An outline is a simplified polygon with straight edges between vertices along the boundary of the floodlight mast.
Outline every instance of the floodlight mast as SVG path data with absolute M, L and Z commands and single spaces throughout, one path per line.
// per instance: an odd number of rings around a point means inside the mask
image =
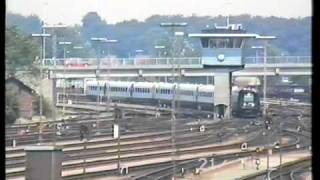
M 175 102 L 176 97 L 172 97 L 171 108 L 171 119 L 172 117 L 171 125 L 172 143 L 172 147 L 173 151 L 172 155 L 173 171 L 173 179 L 175 178 L 176 170 L 176 161 L 175 163 L 176 149 L 175 142 L 176 136 L 175 138 L 176 130 L 175 124 L 176 118 L 175 112 L 176 100 Z M 171 33 L 173 37 L 173 39 L 175 39 L 175 28 L 178 27 L 186 27 L 188 23 L 184 22 L 163 22 L 165 23 L 160 23 L 160 27 L 170 27 L 171 29 Z M 173 44 L 172 49 L 172 54 L 171 52 L 172 60 L 172 72 L 173 82 L 175 78 L 175 77 L 174 54 L 175 56 L 175 47 Z M 175 42 L 174 40 L 172 41 Z M 179 75 L 181 74 L 180 72 Z M 180 81 L 180 78 L 179 79 Z
M 63 118 L 65 114 L 65 107 L 64 103 L 65 104 L 66 88 L 66 79 L 65 75 L 66 71 L 65 67 L 66 65 L 66 47 L 67 45 L 71 45 L 72 43 L 73 42 L 66 41 L 62 41 L 57 43 L 62 46 L 63 46 L 63 55 L 64 61 L 63 59 L 64 64 L 63 69 L 64 78 L 63 93 L 63 105 L 62 114 Z
M 165 46 L 159 45 L 154 46 L 154 47 L 157 51 L 158 49 L 158 54 L 157 54 L 160 59 L 161 53 L 161 49 L 165 49 Z
M 42 91 L 42 87 L 41 83 L 43 74 L 43 65 L 45 57 L 45 38 L 50 36 L 52 35 L 45 32 L 45 28 L 42 27 L 42 33 L 34 33 L 30 36 L 35 37 L 40 37 L 42 40 L 42 44 L 41 49 L 42 47 L 42 58 L 40 64 L 40 89 L 39 106 L 39 113 L 40 117 L 39 126 L 39 134 L 38 141 L 39 139 L 39 144 L 41 144 L 42 138 L 42 131 L 41 127 L 43 112 L 43 104 Z M 44 22 L 42 22 L 42 25 L 44 25 Z
M 109 44 L 113 43 L 117 43 L 118 41 L 119 40 L 112 39 L 108 39 L 104 37 L 93 37 L 92 36 L 91 41 L 100 43 L 97 46 L 97 70 L 96 74 L 97 86 L 99 87 L 99 72 L 101 62 L 100 61 L 100 47 L 101 43 L 105 43 L 109 46 L 107 48 L 108 54 L 108 61 L 110 62 L 109 45 Z M 110 102 L 110 93 L 108 89 L 107 94 L 108 92 L 107 99 L 107 110 L 109 110 Z M 96 103 L 97 109 L 97 114 L 99 114 L 98 111 L 98 107 L 101 97 L 100 93 L 97 97 L 97 105 Z M 97 126 L 98 132 L 97 130 L 98 135 L 100 133 L 99 128 L 98 115 L 97 117 Z M 107 68 L 108 76 L 109 79 L 109 68 Z
M 266 116 L 266 107 L 267 109 L 266 102 L 266 89 L 267 83 L 266 72 L 267 56 L 267 47 L 269 40 L 273 40 L 277 38 L 274 36 L 262 36 L 258 35 L 256 38 L 256 39 L 261 40 L 265 41 L 264 42 L 264 64 L 263 69 L 264 73 L 263 80 L 263 99 L 264 103 L 263 108 L 263 115 Z

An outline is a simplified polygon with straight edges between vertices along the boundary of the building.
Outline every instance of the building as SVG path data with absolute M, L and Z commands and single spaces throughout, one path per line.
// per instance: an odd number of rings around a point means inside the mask
M 31 119 L 34 114 L 35 104 L 37 97 L 37 93 L 31 88 L 25 84 L 21 81 L 14 77 L 10 77 L 6 79 L 5 83 L 6 91 L 11 91 L 12 93 L 17 95 L 18 104 L 20 117 L 28 119 Z

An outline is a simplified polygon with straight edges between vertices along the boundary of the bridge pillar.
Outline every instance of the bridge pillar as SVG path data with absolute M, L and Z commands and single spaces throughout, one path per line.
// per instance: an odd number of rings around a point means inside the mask
M 217 72 L 219 73 L 215 73 L 214 80 L 214 84 L 215 88 L 214 93 L 214 99 L 213 99 L 215 107 L 219 106 L 217 105 L 222 105 L 225 107 L 224 118 L 231 118 L 231 77 L 231 73 L 229 72 Z M 215 113 L 216 112 L 218 112 L 216 107 Z

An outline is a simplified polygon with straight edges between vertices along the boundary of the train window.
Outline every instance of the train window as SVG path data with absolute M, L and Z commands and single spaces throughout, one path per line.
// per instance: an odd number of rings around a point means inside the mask
M 179 91 L 181 92 L 181 96 L 182 95 L 192 96 L 193 95 L 193 91 Z
M 201 43 L 203 48 L 208 48 L 208 40 L 209 42 L 208 38 L 201 38 Z
M 208 92 L 200 92 L 199 95 L 203 97 L 212 97 L 212 93 Z
M 244 94 L 244 98 L 243 101 L 247 103 L 254 102 L 254 95 L 251 93 L 248 93 Z

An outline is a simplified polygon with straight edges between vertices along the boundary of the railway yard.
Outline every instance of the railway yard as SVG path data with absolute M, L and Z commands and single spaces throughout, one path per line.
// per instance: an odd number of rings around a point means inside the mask
M 42 130 L 40 144 L 45 145 L 57 145 L 62 147 L 64 155 L 62 165 L 62 179 L 133 179 L 137 180 L 148 179 L 171 179 L 174 173 L 176 179 L 300 179 L 312 179 L 311 171 L 311 105 L 280 104 L 274 103 L 269 105 L 269 110 L 272 115 L 271 122 L 266 123 L 262 117 L 254 118 L 242 118 L 222 119 L 203 116 L 204 112 L 188 109 L 178 109 L 174 123 L 172 123 L 170 112 L 165 110 L 160 111 L 160 116 L 151 108 L 138 111 L 123 108 L 123 118 L 115 119 L 112 109 L 108 112 L 91 108 L 67 106 L 66 113 L 67 119 L 44 123 Z M 24 147 L 39 143 L 38 123 L 31 123 L 26 125 L 14 125 L 6 128 L 6 179 L 25 179 L 26 161 Z M 121 137 L 118 141 L 112 137 L 113 131 L 113 126 L 115 122 L 119 124 Z M 81 140 L 80 133 L 82 127 L 89 129 Z M 121 169 L 128 169 L 119 174 L 117 166 L 119 162 Z M 57 134 L 57 123 L 62 126 Z M 267 170 L 267 157 L 270 162 L 269 170 Z M 173 124 L 176 132 L 172 134 L 172 124 Z M 279 157 L 282 157 L 282 164 L 279 163 Z

